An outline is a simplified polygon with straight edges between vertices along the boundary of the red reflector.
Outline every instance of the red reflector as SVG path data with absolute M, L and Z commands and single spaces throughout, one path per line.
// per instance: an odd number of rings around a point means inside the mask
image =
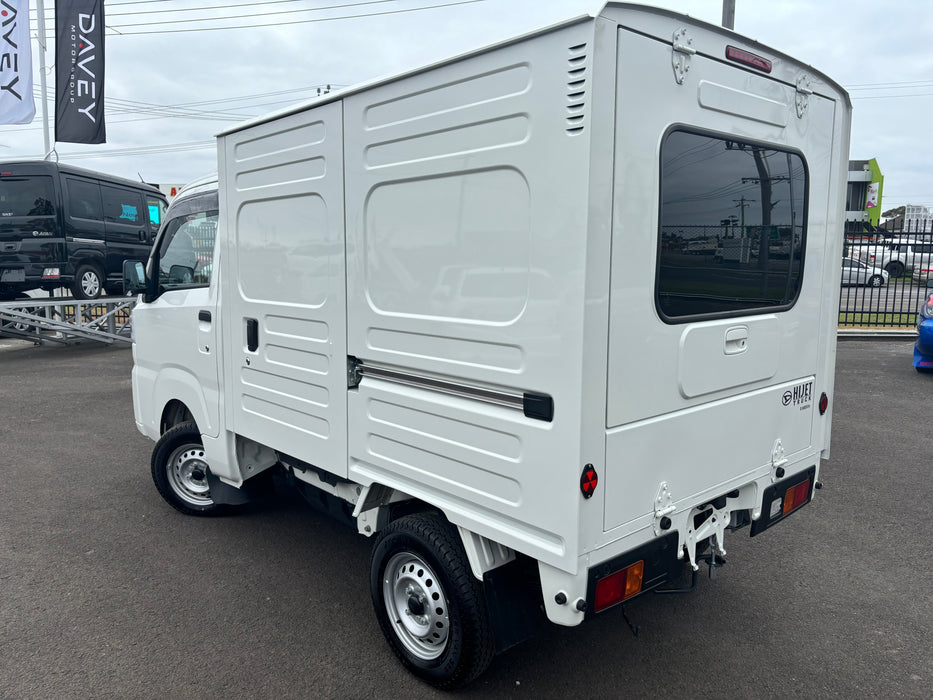
M 640 592 L 642 586 L 644 570 L 644 561 L 642 560 L 610 575 L 603 578 L 597 582 L 595 594 L 594 608 L 595 612 L 599 612 Z
M 811 480 L 808 478 L 803 482 L 795 486 L 791 487 L 785 492 L 783 508 L 783 515 L 786 515 L 798 507 L 806 503 L 810 493 Z
M 827 395 L 824 393 L 822 393 L 819 402 L 819 409 L 820 415 L 826 414 L 825 413 L 828 408 L 829 401 Z
M 755 54 L 733 46 L 726 46 L 726 58 L 733 61 L 749 66 L 767 73 L 771 73 L 773 63 L 769 60 Z

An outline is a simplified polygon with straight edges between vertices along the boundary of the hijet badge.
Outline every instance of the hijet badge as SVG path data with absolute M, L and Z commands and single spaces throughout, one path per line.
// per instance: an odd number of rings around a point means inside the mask
M 811 380 L 797 385 L 785 391 L 782 396 L 782 404 L 786 407 L 797 407 L 801 410 L 805 410 L 811 407 L 812 403 L 813 389 L 813 381 Z

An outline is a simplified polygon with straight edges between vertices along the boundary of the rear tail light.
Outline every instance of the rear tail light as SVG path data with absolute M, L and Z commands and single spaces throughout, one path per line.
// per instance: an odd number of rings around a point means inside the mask
M 45 268 L 43 271 L 43 278 L 48 279 L 56 279 L 60 277 L 60 272 L 59 268 Z
M 783 515 L 786 515 L 807 502 L 809 499 L 811 488 L 811 481 L 809 478 L 795 486 L 788 488 L 784 495 L 783 504 Z
M 927 299 L 925 305 L 923 309 L 923 315 L 928 318 L 933 318 L 933 294 L 930 294 Z
M 599 580 L 596 585 L 594 611 L 599 612 L 639 593 L 642 587 L 644 571 L 644 561 L 641 560 L 619 571 L 613 573 Z

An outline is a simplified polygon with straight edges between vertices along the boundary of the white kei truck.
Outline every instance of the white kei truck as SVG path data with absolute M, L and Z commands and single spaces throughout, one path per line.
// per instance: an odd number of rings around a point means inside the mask
M 807 65 L 725 29 L 662 10 L 610 1 L 602 10 L 417 70 L 333 93 L 219 134 L 217 179 L 190 186 L 172 205 L 148 265 L 126 264 L 126 284 L 141 295 L 134 311 L 133 406 L 138 429 L 156 442 L 150 467 L 160 494 L 184 514 L 210 514 L 245 501 L 270 474 L 350 517 L 361 534 L 372 537 L 371 592 L 376 616 L 392 649 L 407 669 L 436 686 L 453 689 L 478 677 L 496 654 L 531 634 L 542 619 L 570 627 L 647 591 L 686 589 L 700 564 L 721 567 L 728 533 L 746 526 L 754 537 L 810 502 L 829 449 L 851 103 L 839 85 Z M 696 255 L 699 248 L 736 250 L 734 255 Z

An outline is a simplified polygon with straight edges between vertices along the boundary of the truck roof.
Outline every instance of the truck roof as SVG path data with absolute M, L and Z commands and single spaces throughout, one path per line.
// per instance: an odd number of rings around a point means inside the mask
M 488 45 L 395 74 L 387 75 L 318 96 L 283 109 L 233 125 L 218 133 L 217 137 L 237 132 L 253 126 L 304 111 L 309 108 L 341 100 L 346 97 L 406 77 L 418 74 L 502 47 L 516 43 L 566 27 L 604 17 L 612 21 L 618 21 L 620 12 L 638 13 L 680 20 L 708 31 L 712 31 L 740 44 L 748 50 L 757 50 L 779 60 L 784 66 L 783 75 L 779 75 L 777 65 L 771 77 L 792 84 L 801 69 L 806 69 L 812 77 L 830 86 L 832 92 L 842 96 L 848 108 L 852 106 L 848 94 L 839 84 L 818 70 L 790 56 L 726 28 L 675 11 L 643 5 L 609 0 L 598 13 L 585 13 Z M 816 85 L 813 91 L 821 92 Z

